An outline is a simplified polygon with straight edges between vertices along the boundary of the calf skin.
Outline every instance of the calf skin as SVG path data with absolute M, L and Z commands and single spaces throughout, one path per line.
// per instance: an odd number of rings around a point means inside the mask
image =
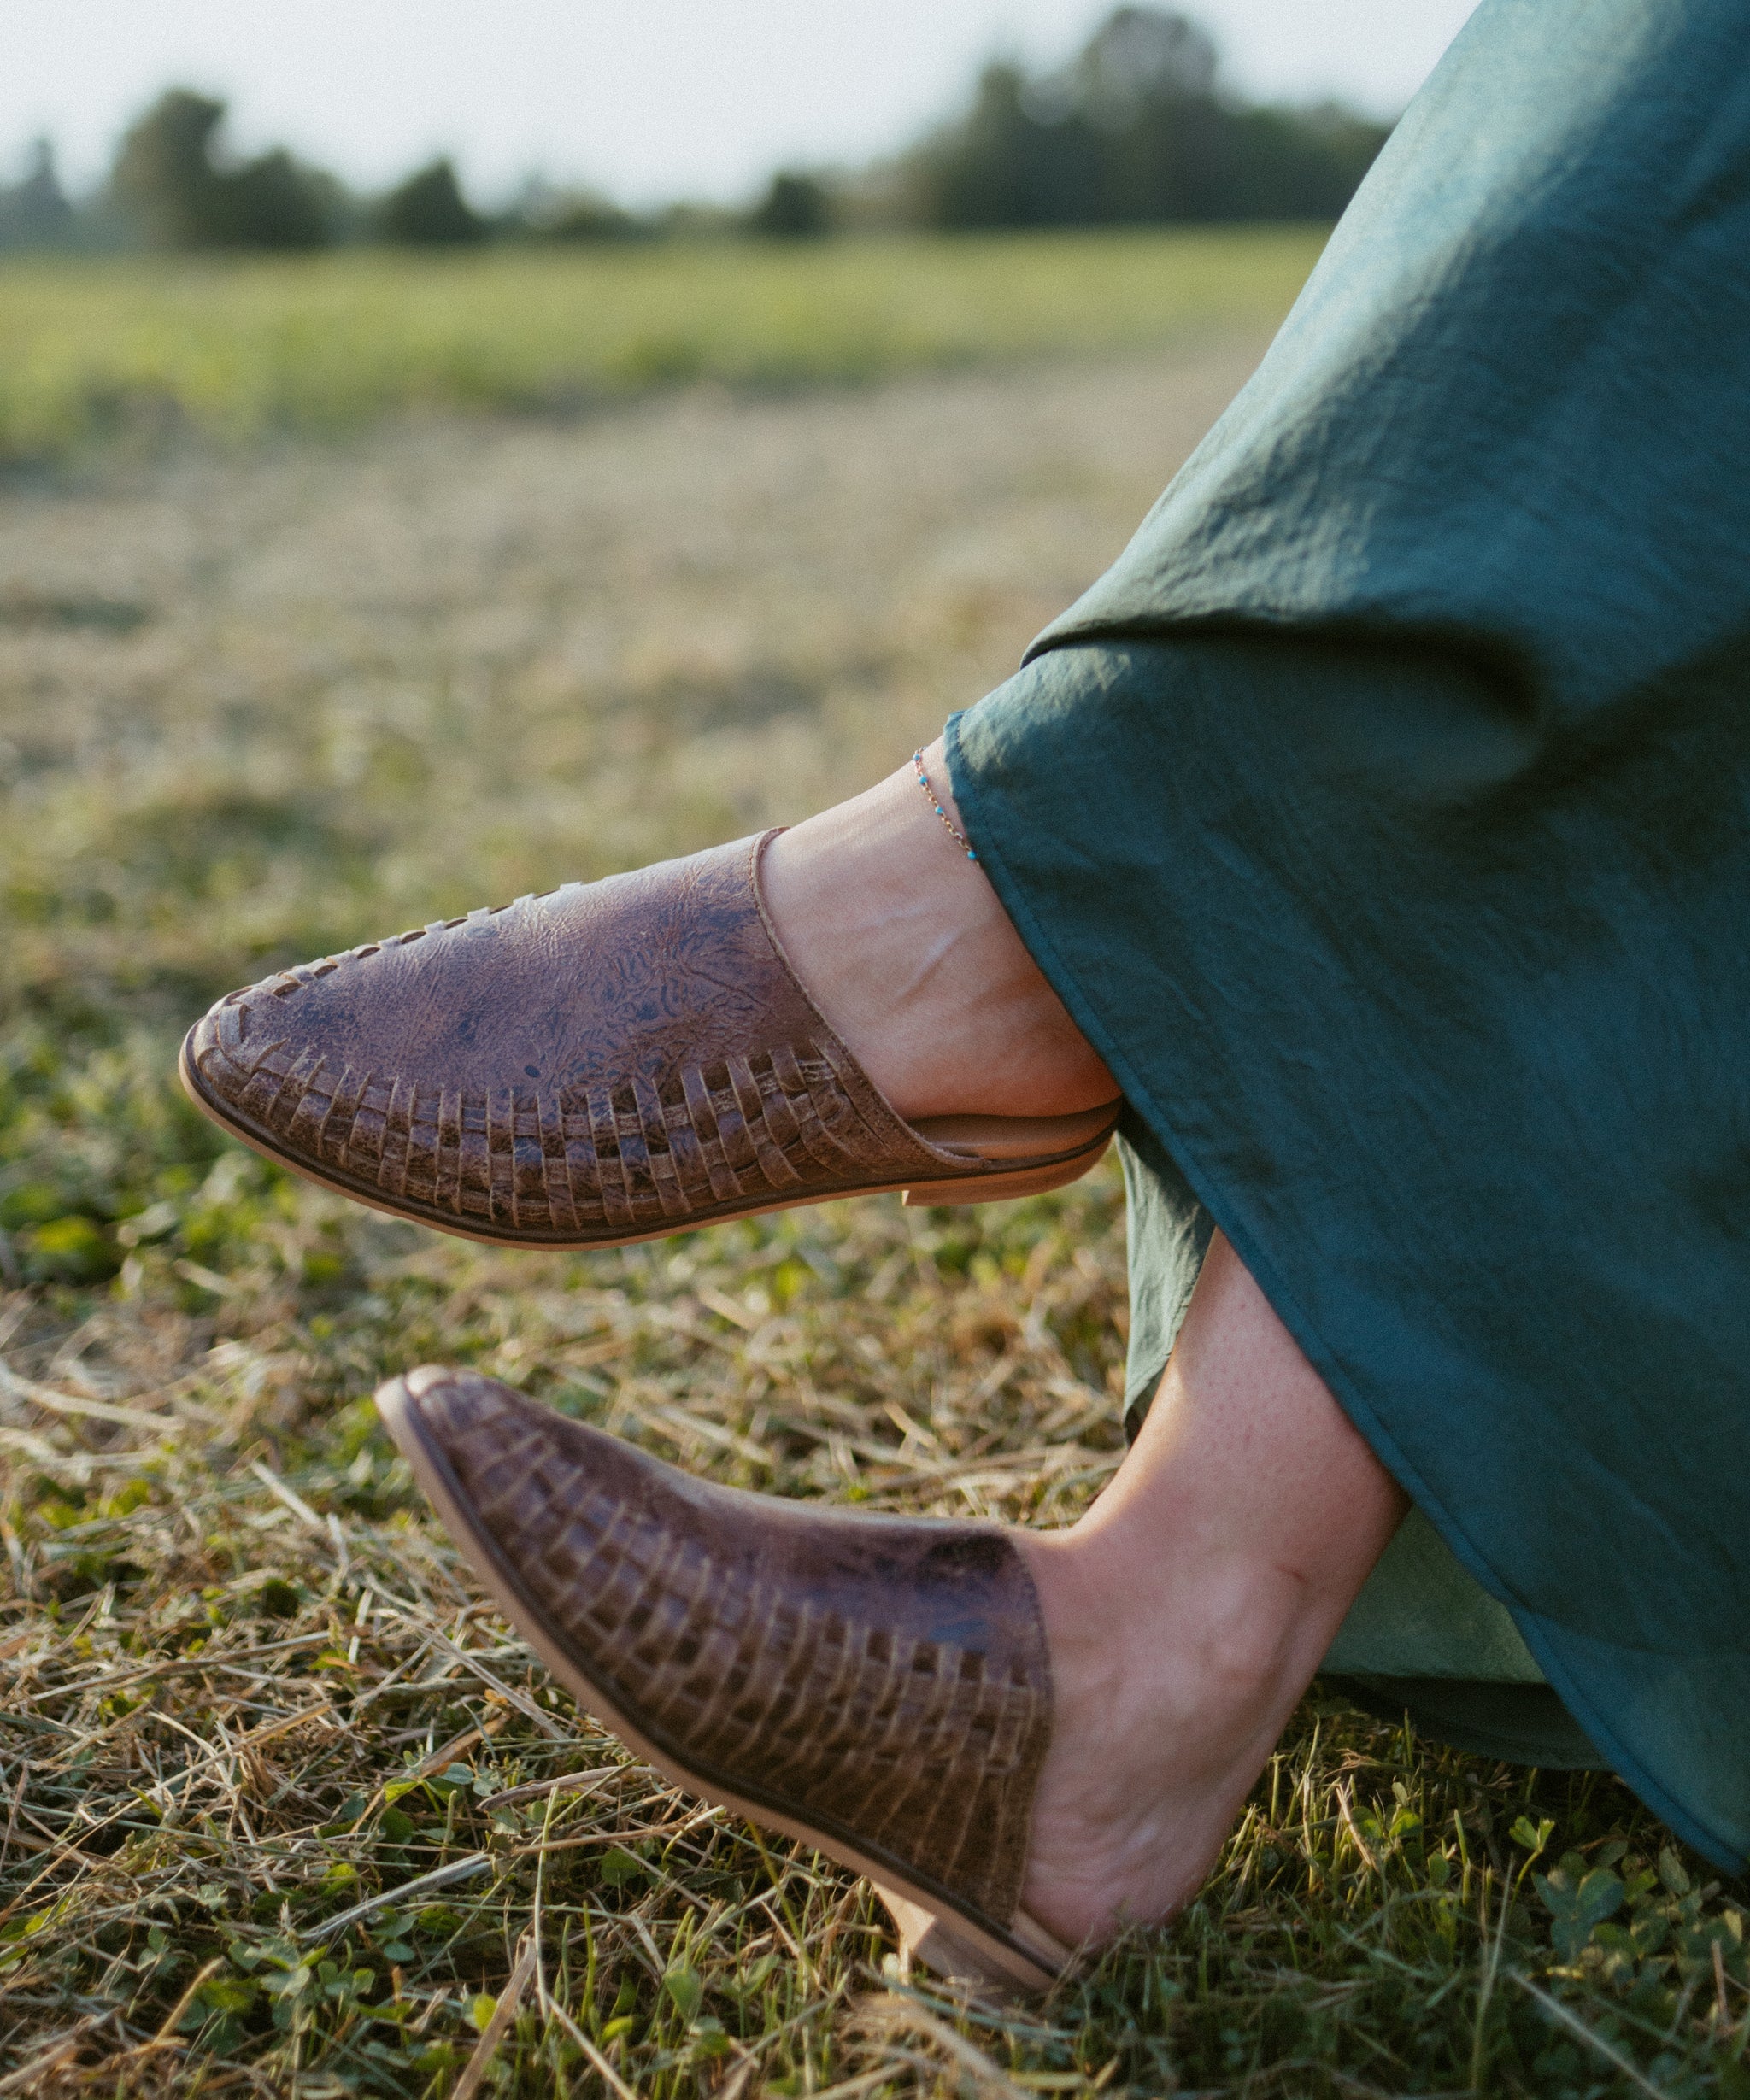
M 196 1104 L 235 1135 L 291 1167 L 371 1205 L 477 1239 L 532 1246 L 611 1245 L 687 1229 L 729 1216 L 875 1188 L 990 1181 L 989 1163 L 925 1139 L 894 1112 L 810 1000 L 781 953 L 762 906 L 756 870 L 768 834 L 678 860 L 470 913 L 275 975 L 219 1001 L 184 1043 L 181 1075 Z M 1072 1157 L 1062 1150 L 1003 1164 L 1026 1171 Z
M 556 1415 L 483 1375 L 426 1369 L 384 1387 L 378 1405 L 459 1540 L 513 1616 L 592 1710 L 682 1783 L 787 1830 L 1019 1955 L 1023 1969 L 1040 1957 L 1014 1938 L 1036 1782 L 1051 1735 L 1051 1687 L 1045 1636 L 1031 1577 L 1006 1534 L 991 1527 L 846 1512 L 702 1483 L 605 1434 Z

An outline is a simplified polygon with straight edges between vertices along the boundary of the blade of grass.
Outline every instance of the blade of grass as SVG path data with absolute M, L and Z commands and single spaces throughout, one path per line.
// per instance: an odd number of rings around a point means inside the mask
M 449 2100 L 470 2100 L 486 2074 L 504 2034 L 514 2019 L 536 1962 L 537 1943 L 532 1933 L 526 1938 L 509 1978 L 450 2095 Z
M 484 1852 L 475 1852 L 367 1899 L 299 1933 L 298 1939 L 306 1944 L 334 1938 L 354 1923 L 387 1906 L 397 1905 L 416 1896 L 422 1896 L 490 1869 L 491 1861 Z
M 1594 2031 L 1580 2016 L 1518 1971 L 1509 1970 L 1503 1972 L 1538 2004 L 1547 2017 L 1573 2033 L 1652 2100 L 1669 2100 L 1669 2096 L 1642 2073 L 1637 2065 Z

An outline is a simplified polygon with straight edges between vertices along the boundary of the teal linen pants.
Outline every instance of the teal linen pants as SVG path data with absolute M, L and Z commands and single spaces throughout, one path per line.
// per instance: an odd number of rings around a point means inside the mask
M 1208 1231 L 1218 1225 L 1418 1513 L 1344 1628 L 1330 1664 L 1361 1689 L 1402 1684 L 1459 1739 L 1603 1761 L 1688 1841 L 1729 1868 L 1750 1853 L 1750 78 L 1741 0 L 1484 0 L 1377 162 L 1266 361 L 1104 578 L 1037 641 L 1017 678 L 948 725 L 948 766 L 967 832 L 1025 942 L 1126 1094 L 1136 1291 L 1133 1399 L 1157 1376 Z

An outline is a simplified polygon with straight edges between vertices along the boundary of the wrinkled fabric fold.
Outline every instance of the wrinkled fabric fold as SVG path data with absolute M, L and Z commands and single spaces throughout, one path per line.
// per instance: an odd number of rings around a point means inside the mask
M 1750 86 L 1741 9 L 1724 0 L 1485 0 L 1381 156 L 1271 352 L 1109 573 L 1039 640 L 1020 674 L 949 727 L 949 769 L 967 831 L 1028 947 L 1125 1088 L 1158 1258 L 1151 1318 L 1170 1331 L 1213 1218 L 1446 1548 L 1500 1606 L 1585 1737 L 1686 1839 L 1729 1867 L 1750 1851 L 1750 1568 L 1744 1486 L 1750 1472 Z

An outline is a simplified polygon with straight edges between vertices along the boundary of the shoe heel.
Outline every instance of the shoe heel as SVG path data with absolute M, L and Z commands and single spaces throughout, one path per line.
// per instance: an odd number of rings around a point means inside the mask
M 914 1185 L 903 1191 L 902 1202 L 906 1207 L 957 1206 L 1018 1199 L 1044 1193 L 1069 1184 L 1088 1175 L 1103 1157 L 1110 1140 L 1105 1138 L 1084 1153 L 1036 1169 L 1004 1171 Z
M 979 1934 L 957 1919 L 950 1920 L 878 1882 L 872 1885 L 893 1918 L 901 1945 L 908 1956 L 940 1975 L 1013 1995 L 1018 1992 L 1037 1994 L 1050 1989 L 1060 1979 L 1072 1956 L 1025 1916 L 1017 1920 L 1015 1930 L 1042 1944 L 1037 1961 Z

